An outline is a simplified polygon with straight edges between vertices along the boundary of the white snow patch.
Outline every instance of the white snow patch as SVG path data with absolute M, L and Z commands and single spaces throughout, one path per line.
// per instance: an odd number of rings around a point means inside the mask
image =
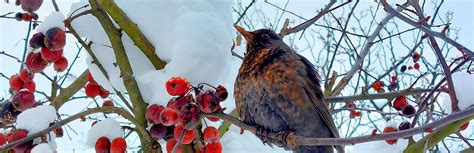
M 399 129 L 398 128 L 399 123 L 398 122 L 394 120 L 391 120 L 387 122 L 385 126 L 386 127 L 391 127 L 395 129 Z
M 237 127 L 232 125 L 229 130 L 220 140 L 222 145 L 225 152 L 233 153 L 248 152 L 270 153 L 288 153 L 292 151 L 287 151 L 282 148 L 274 146 L 273 148 L 268 145 L 264 145 L 261 140 L 258 139 L 255 135 L 250 132 L 246 131 L 241 135 L 240 133 L 240 129 Z
M 474 104 L 474 75 L 472 75 L 466 72 L 457 72 L 452 75 L 456 96 L 458 100 L 458 107 L 462 110 Z
M 53 11 L 52 13 L 47 16 L 46 16 L 44 20 L 39 26 L 37 29 L 37 32 L 41 32 L 44 34 L 50 29 L 56 27 L 60 28 L 63 30 L 65 30 L 65 26 L 63 20 L 64 22 L 65 18 L 64 15 L 60 12 Z
M 52 106 L 48 105 L 41 105 L 34 108 L 28 109 L 18 115 L 16 128 L 25 129 L 29 131 L 29 134 L 33 134 L 45 129 L 49 127 L 49 124 L 53 122 L 57 117 L 56 113 L 56 109 Z
M 358 144 L 354 145 L 352 150 L 349 150 L 346 152 L 351 153 L 399 153 L 403 152 L 406 148 L 408 144 L 408 140 L 404 139 L 398 139 L 397 143 L 396 143 L 392 145 L 388 144 L 384 141 L 376 141 Z
M 99 122 L 89 129 L 87 136 L 87 140 L 86 144 L 92 147 L 94 147 L 97 140 L 98 139 L 101 137 L 106 137 L 110 140 L 112 140 L 116 138 L 121 137 L 123 136 L 122 131 L 120 125 L 116 120 L 110 118 Z
M 53 153 L 53 151 L 50 146 L 51 145 L 49 145 L 46 143 L 42 143 L 40 144 L 39 144 L 32 149 L 31 152 L 32 153 Z

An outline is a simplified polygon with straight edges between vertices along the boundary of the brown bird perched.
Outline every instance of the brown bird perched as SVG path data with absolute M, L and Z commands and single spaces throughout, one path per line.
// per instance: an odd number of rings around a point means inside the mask
M 274 140 L 265 138 L 265 132 L 284 133 L 292 132 L 296 136 L 306 137 L 329 138 L 339 138 L 338 131 L 323 99 L 323 94 L 321 90 L 319 77 L 313 65 L 304 57 L 298 54 L 282 41 L 282 39 L 274 32 L 270 30 L 264 29 L 257 30 L 250 32 L 238 26 L 235 26 L 247 41 L 247 50 L 238 74 L 236 79 L 234 93 L 236 104 L 236 108 L 240 118 L 246 123 L 257 127 L 258 131 L 256 134 L 264 143 L 275 144 L 288 150 L 292 150 L 296 153 L 333 153 L 333 146 L 302 146 L 291 147 L 285 144 L 285 140 Z M 334 146 L 340 152 L 344 152 L 343 146 Z

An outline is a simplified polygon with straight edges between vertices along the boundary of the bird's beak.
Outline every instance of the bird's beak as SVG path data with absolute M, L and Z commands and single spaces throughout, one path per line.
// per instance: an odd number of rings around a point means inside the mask
M 238 32 L 241 33 L 244 38 L 245 38 L 247 42 L 249 42 L 253 39 L 254 35 L 248 31 L 247 31 L 243 28 L 239 26 L 235 25 L 234 27 L 238 30 L 236 31 L 240 31 Z

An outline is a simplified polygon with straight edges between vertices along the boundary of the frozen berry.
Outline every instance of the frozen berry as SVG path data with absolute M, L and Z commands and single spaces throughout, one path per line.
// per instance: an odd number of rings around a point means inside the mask
M 27 109 L 32 108 L 35 104 L 35 98 L 34 93 L 28 90 L 22 89 L 24 90 L 21 90 L 14 95 L 12 99 L 12 103 L 15 109 L 19 111 L 23 111 Z
M 48 62 L 51 63 L 53 63 L 59 60 L 63 54 L 63 50 L 62 49 L 55 51 L 53 51 L 49 49 L 46 47 L 42 47 L 41 50 L 41 54 L 43 59 Z
M 24 68 L 20 73 L 20 76 L 19 74 L 20 79 L 24 82 L 32 82 L 34 78 L 34 73 L 30 72 L 28 69 Z
M 381 81 L 376 81 L 372 84 L 372 88 L 377 91 L 377 90 L 381 89 L 382 85 L 383 86 Z
M 93 84 L 97 84 L 97 83 L 93 78 L 90 72 L 88 74 L 88 79 L 87 77 L 88 82 Z
M 34 34 L 29 41 L 30 47 L 31 47 L 35 49 L 39 48 L 44 47 L 44 37 L 45 37 L 43 33 L 39 32 L 35 34 Z
M 217 142 L 218 143 L 212 143 L 206 144 L 205 149 L 205 153 L 222 153 L 222 147 L 221 143 Z
M 420 66 L 419 63 L 415 63 L 413 67 L 415 68 L 413 69 L 419 70 Z
M 112 142 L 110 148 L 110 153 L 125 153 L 127 146 L 126 140 L 124 138 L 118 137 L 120 138 L 115 138 Z
M 180 111 L 180 115 L 179 115 L 181 123 L 186 129 L 190 130 L 194 129 L 194 128 L 200 120 L 200 110 L 198 106 L 194 103 L 189 103 L 185 105 L 184 105 Z
M 20 3 L 23 10 L 29 12 L 33 12 L 39 9 L 43 2 L 43 0 L 20 0 Z
M 181 110 L 181 109 L 184 105 L 189 103 L 194 102 L 193 96 L 190 94 L 189 94 L 185 96 L 182 96 L 170 99 L 170 100 L 167 105 L 167 107 L 169 107 L 177 110 Z
M 196 97 L 196 100 L 198 104 L 201 111 L 207 113 L 211 113 L 215 112 L 221 108 L 219 104 L 218 99 L 216 93 L 210 90 L 207 90 L 207 91 L 199 93 Z
M 402 73 L 406 71 L 407 70 L 407 66 L 405 65 L 403 65 L 400 70 L 401 73 L 402 71 Z
M 159 117 L 160 117 L 160 121 L 163 125 L 168 126 L 170 126 L 176 123 L 178 123 L 178 120 L 179 114 L 177 110 L 170 108 L 166 107 L 168 108 L 163 109 Z
M 407 105 L 403 110 L 402 112 L 404 115 L 408 115 L 409 116 L 413 115 L 417 112 L 416 111 L 415 107 L 411 105 Z
M 12 75 L 10 78 L 9 82 L 10 86 L 10 88 L 11 90 L 16 92 L 17 91 L 21 89 L 22 87 L 23 89 L 24 83 L 21 79 L 20 76 L 16 75 Z
M 391 82 L 396 82 L 397 80 L 397 76 L 393 75 L 395 76 L 391 76 Z
M 155 124 L 153 125 L 152 125 L 150 129 L 150 133 L 151 137 L 155 139 L 155 140 L 159 140 L 164 138 L 165 137 L 167 132 L 167 128 L 161 124 Z
M 15 14 L 15 19 L 18 21 L 22 21 L 23 19 L 23 13 L 18 12 L 18 13 Z
M 221 102 L 225 100 L 228 96 L 228 94 L 227 89 L 223 86 L 219 85 L 216 89 L 217 97 L 218 95 L 218 100 Z
M 64 56 L 60 56 L 59 61 L 58 59 L 55 63 L 54 61 L 54 70 L 58 72 L 62 72 L 66 70 L 68 65 L 68 61 Z
M 22 20 L 25 21 L 31 21 L 33 17 L 32 16 L 32 15 L 28 13 L 24 13 L 22 16 Z
M 25 83 L 24 84 L 23 88 L 26 89 L 27 89 L 32 92 L 34 92 L 36 88 L 36 86 L 35 82 L 31 81 L 33 82 L 29 82 Z
M 46 32 L 44 41 L 46 47 L 54 51 L 61 50 L 65 46 L 66 40 L 66 36 L 64 30 L 60 29 L 62 28 L 55 27 L 50 29 Z
M 418 62 L 420 60 L 421 56 L 418 52 L 415 52 L 412 54 L 413 62 Z
M 469 122 L 464 123 L 460 128 L 459 131 L 463 131 L 466 130 L 469 125 Z
M 107 100 L 103 102 L 102 107 L 114 107 L 114 103 L 110 100 Z
M 95 149 L 96 153 L 109 153 L 110 148 L 111 144 L 110 140 L 106 137 L 101 137 L 96 141 L 95 145 Z
M 391 91 L 393 91 L 397 89 L 398 87 L 398 82 L 394 81 L 393 81 L 389 84 L 388 89 Z
M 57 127 L 59 128 L 54 129 L 54 133 L 56 134 L 56 137 L 62 137 L 64 133 L 63 128 L 61 127 Z
M 169 94 L 173 96 L 180 96 L 184 95 L 188 92 L 190 88 L 190 84 L 186 79 L 179 77 L 173 77 L 167 81 L 165 86 L 168 93 Z
M 183 129 L 185 128 L 181 125 L 177 125 L 179 126 L 176 126 L 173 133 L 174 133 L 174 139 L 179 140 L 180 140 L 180 139 L 183 135 L 184 132 L 184 138 L 182 138 L 181 144 L 190 144 L 194 139 L 194 130 L 189 130 Z
M 400 97 L 396 97 L 392 105 L 393 108 L 397 110 L 402 110 L 406 107 L 408 103 L 407 104 L 407 100 L 405 96 L 398 96 Z
M 360 117 L 361 116 L 361 112 L 359 111 L 350 111 L 350 118 Z
M 396 132 L 397 130 L 397 129 L 390 127 L 385 127 L 383 131 L 383 133 Z M 388 144 L 393 145 L 394 144 L 399 140 L 397 139 L 392 139 L 390 140 L 385 140 Z
M 34 20 L 38 20 L 39 17 L 38 14 L 34 13 L 31 13 L 32 19 Z M 36 23 L 36 22 L 35 21 L 35 23 Z
M 160 124 L 160 115 L 163 110 L 165 107 L 161 105 L 156 104 L 152 104 L 152 105 L 148 107 L 146 111 L 145 116 L 148 121 L 153 124 Z
M 5 135 L 2 133 L 0 133 L 0 146 L 6 144 L 7 141 Z
M 27 136 L 29 132 L 27 130 L 23 129 L 15 129 L 11 132 L 10 136 L 7 136 L 7 141 L 10 143 L 17 141 L 26 137 L 28 137 Z M 24 143 L 16 146 L 12 148 L 15 152 L 24 152 L 29 148 L 27 147 L 31 146 L 33 141 L 29 141 L 29 142 Z
M 101 86 L 100 89 L 100 94 L 99 94 L 101 98 L 105 98 L 109 97 L 110 93 L 110 92 Z
M 208 143 L 214 143 L 219 142 L 219 133 L 218 129 L 212 126 L 208 126 L 210 127 L 205 128 L 203 132 L 203 137 L 205 142 Z
M 25 63 L 29 70 L 34 73 L 38 73 L 41 72 L 47 67 L 48 63 L 48 62 L 43 59 L 41 53 L 30 52 L 26 58 Z
M 406 121 L 405 121 L 401 123 L 400 124 L 398 128 L 399 131 L 406 130 L 410 128 L 411 128 L 411 126 L 410 122 Z
M 93 98 L 99 95 L 100 93 L 100 86 L 95 84 L 88 83 L 85 87 L 85 92 L 87 97 Z
M 167 153 L 172 153 L 173 149 L 177 142 L 174 138 L 167 140 L 166 145 L 166 147 Z M 180 153 L 182 152 L 182 148 L 180 144 L 176 150 L 176 153 Z

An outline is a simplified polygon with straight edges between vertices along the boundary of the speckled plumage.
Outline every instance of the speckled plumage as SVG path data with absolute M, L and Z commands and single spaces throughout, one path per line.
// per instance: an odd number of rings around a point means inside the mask
M 234 96 L 235 96 L 237 111 L 240 118 L 246 123 L 260 127 L 272 132 L 291 131 L 297 136 L 310 137 L 340 137 L 331 116 L 324 102 L 318 75 L 313 65 L 305 58 L 294 51 L 283 42 L 273 31 L 263 29 L 243 34 L 247 40 L 247 51 L 235 82 Z M 295 152 L 321 152 L 328 153 L 333 152 L 332 146 L 319 146 L 315 147 L 301 146 L 294 148 L 290 148 Z M 273 140 L 267 143 L 282 146 L 281 142 Z

